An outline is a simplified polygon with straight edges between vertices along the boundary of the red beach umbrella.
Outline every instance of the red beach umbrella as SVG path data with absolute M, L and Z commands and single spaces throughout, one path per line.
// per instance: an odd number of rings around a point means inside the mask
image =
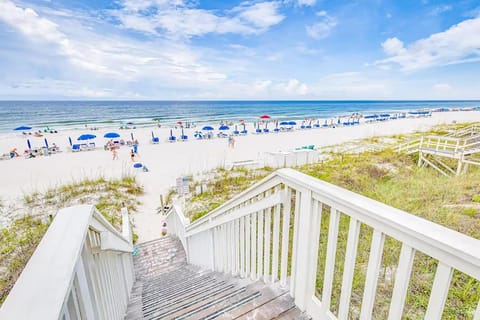
M 260 119 L 268 119 L 272 118 L 268 115 L 264 115 L 260 116 Z
M 184 123 L 182 121 L 178 121 L 177 123 L 178 125 L 182 125 Z

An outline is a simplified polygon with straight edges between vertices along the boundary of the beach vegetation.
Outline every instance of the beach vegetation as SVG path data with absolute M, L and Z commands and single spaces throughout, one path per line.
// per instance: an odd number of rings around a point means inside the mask
M 187 196 L 187 201 L 185 211 L 185 216 L 191 219 L 192 222 L 200 218 L 209 212 L 215 209 L 219 206 L 264 177 L 273 172 L 273 168 L 267 167 L 259 169 L 247 169 L 239 167 L 229 171 L 222 168 L 219 168 L 211 172 L 205 182 L 208 189 L 197 195 L 191 195 Z
M 130 213 L 135 212 L 139 204 L 137 197 L 143 193 L 143 189 L 138 183 L 134 177 L 126 176 L 119 179 L 108 180 L 102 177 L 97 179 L 87 179 L 56 187 L 43 192 L 34 192 L 30 194 L 25 194 L 23 199 L 24 213 L 23 217 L 16 219 L 9 225 L 0 230 L 0 304 L 4 301 L 47 229 L 57 211 L 62 208 L 79 204 L 94 204 L 99 211 L 117 230 L 121 232 L 121 207 L 127 207 Z M 138 235 L 133 233 L 134 242 L 138 239 Z

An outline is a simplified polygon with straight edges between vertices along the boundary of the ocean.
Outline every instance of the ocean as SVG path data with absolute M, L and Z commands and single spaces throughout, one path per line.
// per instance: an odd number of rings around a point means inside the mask
M 270 115 L 273 119 L 284 120 L 295 120 L 307 118 L 328 118 L 356 113 L 367 114 L 410 111 L 414 110 L 448 108 L 450 109 L 480 107 L 480 101 L 0 101 L 0 132 L 12 132 L 13 128 L 24 125 L 39 129 L 47 127 L 59 130 L 82 127 L 86 124 L 90 126 L 101 127 L 117 127 L 122 123 L 132 122 L 137 127 L 154 125 L 158 121 L 164 126 L 174 125 L 177 121 L 216 124 L 223 120 L 234 121 L 242 119 L 246 121 L 254 121 L 264 114 Z

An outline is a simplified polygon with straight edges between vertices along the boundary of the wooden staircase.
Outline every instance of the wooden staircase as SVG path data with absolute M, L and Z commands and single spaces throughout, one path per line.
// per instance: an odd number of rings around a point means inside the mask
M 268 285 L 260 281 L 255 282 L 248 279 L 237 278 L 227 274 L 205 270 L 187 263 L 186 256 L 180 241 L 169 236 L 138 245 L 134 259 L 134 265 L 136 280 L 125 319 L 295 319 L 310 319 L 295 307 L 293 299 L 289 295 L 288 288 L 282 287 L 278 284 Z
M 423 167 L 430 166 L 445 176 L 454 175 L 459 175 L 466 172 L 469 165 L 480 165 L 480 133 L 473 134 L 472 128 L 467 131 L 458 132 L 458 134 L 449 136 L 422 136 L 421 138 L 408 141 L 397 146 L 397 151 L 409 154 L 418 153 L 418 166 Z

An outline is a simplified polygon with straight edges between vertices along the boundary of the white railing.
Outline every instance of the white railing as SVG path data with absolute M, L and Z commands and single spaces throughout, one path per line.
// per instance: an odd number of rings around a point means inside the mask
M 62 209 L 58 213 L 12 289 L 0 310 L 0 319 L 60 319 L 64 320 L 77 319 L 124 319 L 134 279 L 132 257 L 132 243 L 113 228 L 93 206 L 81 205 Z M 123 235 L 131 235 L 130 225 L 126 210 L 122 210 L 123 217 Z
M 364 225 L 373 229 L 368 262 L 361 271 L 365 274 L 363 296 L 357 316 L 361 319 L 371 319 L 373 311 L 386 236 L 399 240 L 401 248 L 388 315 L 388 319 L 401 319 L 408 291 L 414 258 L 417 251 L 425 254 L 438 262 L 431 292 L 427 309 L 424 319 L 441 319 L 454 270 L 458 270 L 472 278 L 480 280 L 480 241 L 431 222 L 357 194 L 290 169 L 280 169 L 202 218 L 189 225 L 177 224 L 172 231 L 184 233 L 189 262 L 215 270 L 270 283 L 279 281 L 283 285 L 288 285 L 296 306 L 305 311 L 314 319 L 349 319 L 353 280 L 356 272 L 355 265 L 359 243 L 360 226 Z M 349 218 L 348 233 L 342 271 L 335 267 L 337 252 L 340 219 L 343 215 Z M 326 236 L 324 268 L 319 267 L 318 256 L 321 230 L 322 215 L 328 215 L 328 231 Z M 342 277 L 338 308 L 332 306 L 334 275 L 341 273 Z M 316 294 L 316 276 L 323 275 L 322 294 Z M 475 319 L 480 319 L 480 304 L 475 313 Z M 176 207 L 169 215 L 175 215 L 180 214 Z

